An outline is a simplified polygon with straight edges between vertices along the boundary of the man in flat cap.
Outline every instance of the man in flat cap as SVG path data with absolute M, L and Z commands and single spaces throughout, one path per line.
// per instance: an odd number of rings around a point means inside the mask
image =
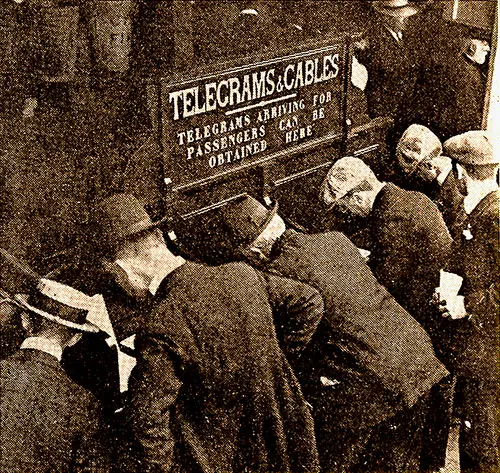
M 60 364 L 63 351 L 77 342 L 83 333 L 96 333 L 100 330 L 86 319 L 88 311 L 81 308 L 88 297 L 70 287 L 48 279 L 41 279 L 30 294 L 18 294 L 12 302 L 22 311 L 22 321 L 28 335 L 17 352 L 0 362 L 0 471 L 12 473 L 66 472 L 87 472 L 104 473 L 110 471 L 109 458 L 109 446 L 100 422 L 100 410 L 91 394 L 72 381 L 63 370 Z
M 417 124 L 412 124 L 404 133 L 397 145 L 396 152 L 396 158 L 400 176 L 399 182 L 403 188 L 421 192 L 428 196 L 438 207 L 453 238 L 458 238 L 461 234 L 466 216 L 463 204 L 464 196 L 460 189 L 451 158 L 443 155 L 442 145 L 438 137 L 427 127 Z
M 440 281 L 440 270 L 444 268 L 450 253 L 452 240 L 441 215 L 435 204 L 426 196 L 418 192 L 404 190 L 391 183 L 381 182 L 364 162 L 358 158 L 346 157 L 337 161 L 329 171 L 322 185 L 320 196 L 324 203 L 341 213 L 351 213 L 365 218 L 369 237 L 366 248 L 371 251 L 370 266 L 378 280 L 408 312 L 422 324 L 433 338 L 440 320 L 439 315 L 430 310 L 429 304 Z
M 95 218 L 101 261 L 107 272 L 134 299 L 150 299 L 138 312 L 135 323 L 126 320 L 128 326 L 117 331 L 136 333 L 137 364 L 130 380 L 131 410 L 133 433 L 139 444 L 141 471 L 168 472 L 172 471 L 225 472 L 318 472 L 318 462 L 313 421 L 299 385 L 279 342 L 290 360 L 296 359 L 308 343 L 323 315 L 323 303 L 317 291 L 301 283 L 276 277 L 267 277 L 241 262 L 214 267 L 192 263 L 170 252 L 159 227 L 161 221 L 153 221 L 137 199 L 129 194 L 117 194 L 104 200 L 96 207 Z
M 499 265 L 499 202 L 500 194 L 498 186 L 499 155 L 494 153 L 491 138 L 487 132 L 478 130 L 456 136 L 445 142 L 444 149 L 447 154 L 458 162 L 465 172 L 468 194 L 465 200 L 465 208 L 468 214 L 467 228 L 464 232 L 456 259 L 462 266 L 457 270 L 464 278 L 462 289 L 468 316 L 464 319 L 449 322 L 455 327 L 452 342 L 452 351 L 455 356 L 452 366 L 458 377 L 459 399 L 463 409 L 463 422 L 460 443 L 461 471 L 488 472 L 498 471 L 498 361 L 498 320 L 500 304 Z
M 219 210 L 215 221 L 222 239 L 232 250 L 233 257 L 245 260 L 269 272 L 301 281 L 314 287 L 321 293 L 325 303 L 325 316 L 312 344 L 295 367 L 309 402 L 313 405 L 319 452 L 323 470 L 330 472 L 381 471 L 419 471 L 422 417 L 426 414 L 425 399 L 431 388 L 449 373 L 436 358 L 430 339 L 421 326 L 379 285 L 357 249 L 343 234 L 335 232 L 307 236 L 288 228 L 277 212 L 277 205 L 271 211 L 249 195 Z

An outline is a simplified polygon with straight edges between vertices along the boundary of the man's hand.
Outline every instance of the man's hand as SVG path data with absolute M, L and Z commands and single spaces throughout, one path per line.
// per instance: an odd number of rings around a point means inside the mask
M 429 304 L 434 307 L 443 319 L 449 320 L 460 319 L 466 317 L 467 315 L 464 305 L 464 300 L 463 296 L 457 296 L 451 297 L 449 300 L 443 299 L 437 288 Z
M 447 300 L 441 299 L 441 295 L 440 295 L 438 290 L 436 289 L 430 302 L 429 303 L 443 319 L 452 320 L 453 318 L 447 306 Z

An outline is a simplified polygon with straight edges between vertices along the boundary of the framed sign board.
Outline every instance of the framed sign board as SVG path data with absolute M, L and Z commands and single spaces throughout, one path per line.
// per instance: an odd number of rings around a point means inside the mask
M 280 56 L 184 80 L 165 82 L 161 84 L 161 137 L 165 183 L 180 191 L 195 187 L 228 174 L 271 161 L 281 156 L 294 154 L 344 134 L 345 88 L 347 66 L 345 41 Z

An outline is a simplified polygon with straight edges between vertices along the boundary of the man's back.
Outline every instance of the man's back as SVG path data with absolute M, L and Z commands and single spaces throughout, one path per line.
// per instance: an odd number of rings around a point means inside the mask
M 268 269 L 309 284 L 319 290 L 325 301 L 325 316 L 337 336 L 333 340 L 347 354 L 353 357 L 358 363 L 358 369 L 364 370 L 376 377 L 386 390 L 403 399 L 405 405 L 412 405 L 448 372 L 435 357 L 430 339 L 420 325 L 380 286 L 360 255 L 356 247 L 342 234 L 335 232 L 313 235 L 308 235 L 287 231 L 283 237 Z
M 434 322 L 428 319 L 428 310 L 435 288 L 439 286 L 440 269 L 444 267 L 449 255 L 452 241 L 439 210 L 426 196 L 418 192 L 406 191 L 390 183 L 385 185 L 376 198 L 370 218 L 370 249 L 372 253 L 370 257 L 370 265 L 379 282 L 384 285 L 399 303 L 427 328 Z
M 22 350 L 0 362 L 0 411 L 1 415 L 0 444 L 1 453 L 0 458 L 1 471 L 12 473 L 75 472 L 79 471 L 100 472 L 108 471 L 98 440 L 98 411 L 90 395 L 82 388 L 71 381 L 64 372 L 55 357 L 39 350 Z
M 317 471 L 317 458 L 312 420 L 298 383 L 278 344 L 265 279 L 248 266 L 238 263 L 215 267 L 186 263 L 168 276 L 159 288 L 150 314 L 145 317 L 136 341 L 139 357 L 131 388 L 135 413 L 135 432 L 145 452 L 148 466 L 155 466 L 160 471 L 169 471 L 175 464 L 185 471 L 300 471 Z

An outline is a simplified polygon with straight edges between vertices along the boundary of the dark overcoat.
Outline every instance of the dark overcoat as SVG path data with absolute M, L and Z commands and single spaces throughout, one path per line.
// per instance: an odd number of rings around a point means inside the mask
M 449 50 L 448 54 L 439 54 L 438 58 L 431 60 L 428 68 L 424 71 L 424 75 L 419 111 L 421 118 L 419 122 L 428 126 L 444 141 L 459 134 L 482 127 L 483 112 L 486 89 L 486 77 L 481 70 L 479 65 L 470 60 L 466 55 Z
M 500 259 L 499 254 L 499 203 L 500 191 L 495 191 L 487 195 L 470 214 L 467 223 L 472 239 L 462 238 L 459 259 L 462 263 L 461 274 L 464 278 L 462 293 L 464 294 L 466 310 L 471 319 L 455 324 L 461 328 L 457 332 L 453 350 L 455 355 L 454 368 L 458 374 L 472 378 L 495 381 L 497 377 L 497 362 L 495 354 L 498 349 L 499 289 L 499 275 L 498 271 Z
M 499 251 L 499 207 L 500 191 L 495 191 L 487 195 L 469 215 L 468 226 L 472 238 L 462 240 L 459 256 L 462 265 L 464 279 L 463 290 L 468 318 L 450 321 L 451 329 L 451 347 L 448 352 L 451 357 L 451 365 L 458 378 L 459 393 L 457 403 L 462 410 L 463 417 L 469 424 L 463 431 L 461 437 L 461 465 L 463 471 L 498 471 L 499 466 L 498 443 L 498 336 L 500 308 Z
M 429 183 L 415 176 L 406 177 L 406 178 L 401 177 L 393 182 L 399 186 L 407 190 L 420 192 L 426 195 L 434 202 L 441 213 L 444 221 L 453 239 L 460 239 L 462 232 L 465 227 L 465 221 L 467 217 L 464 207 L 464 195 L 460 190 L 460 185 L 452 169 L 441 185 L 436 179 Z
M 312 336 L 322 316 L 323 304 L 317 291 L 300 283 L 273 277 L 267 278 L 242 262 L 213 267 L 187 262 L 168 276 L 162 283 L 155 297 L 150 313 L 144 314 L 136 340 L 138 355 L 137 366 L 131 380 L 133 429 L 142 451 L 143 471 L 222 472 L 318 472 L 318 462 L 312 417 L 297 380 L 279 344 L 274 323 L 289 355 L 296 356 Z
M 368 81 L 365 90 L 368 102 L 368 110 L 371 118 L 382 116 L 392 116 L 395 120 L 396 133 L 402 132 L 412 123 L 415 112 L 413 108 L 414 95 L 421 68 L 420 47 L 412 31 L 404 32 L 402 40 L 398 42 L 384 25 L 381 19 L 376 14 L 366 33 L 369 44 L 366 49 L 358 54 L 360 61 L 368 69 Z
M 436 359 L 430 338 L 416 320 L 405 311 L 377 281 L 354 245 L 342 234 L 337 232 L 309 235 L 287 230 L 276 246 L 268 270 L 304 282 L 318 289 L 325 302 L 325 319 L 335 335 L 330 343 L 337 345 L 342 353 L 353 362 L 351 368 L 376 379 L 380 387 L 395 395 L 402 406 L 411 406 L 447 373 L 443 365 Z
M 450 254 L 452 241 L 441 214 L 435 204 L 426 196 L 418 192 L 406 191 L 388 182 L 376 197 L 370 218 L 369 230 L 370 265 L 379 282 L 387 288 L 397 301 L 431 333 L 435 328 L 437 314 L 430 310 L 429 304 L 440 281 L 440 270 L 444 268 Z
M 51 473 L 92 472 L 104 473 L 110 471 L 107 456 L 109 452 L 98 423 L 100 413 L 95 401 L 90 394 L 69 379 L 54 356 L 36 350 L 22 349 L 0 363 L 0 471 L 12 473 Z
M 371 435 L 380 425 L 402 412 L 410 412 L 419 399 L 425 399 L 431 388 L 449 373 L 436 358 L 431 341 L 424 329 L 404 310 L 376 280 L 355 246 L 342 234 L 337 232 L 309 235 L 287 230 L 273 249 L 268 270 L 307 283 L 319 290 L 325 302 L 325 316 L 306 352 L 298 364 L 297 372 L 309 401 L 313 405 L 320 459 L 325 471 L 351 471 L 352 466 L 366 461 L 367 450 L 375 448 Z M 384 443 L 384 449 L 390 458 L 392 447 Z M 404 435 L 411 435 L 406 429 Z

